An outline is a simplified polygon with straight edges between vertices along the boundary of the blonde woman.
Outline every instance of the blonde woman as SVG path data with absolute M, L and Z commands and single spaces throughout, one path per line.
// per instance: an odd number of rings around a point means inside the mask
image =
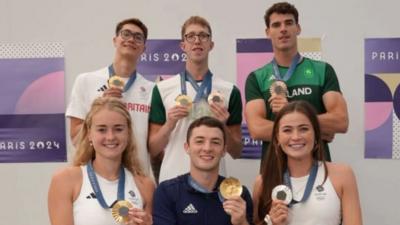
M 118 200 L 125 200 L 134 205 L 126 212 L 127 224 L 141 224 L 145 225 L 152 224 L 151 212 L 152 208 L 152 198 L 154 190 L 154 184 L 152 180 L 144 175 L 138 159 L 136 146 L 132 128 L 132 121 L 124 103 L 116 98 L 107 97 L 95 99 L 84 121 L 80 137 L 78 148 L 73 160 L 73 165 L 59 171 L 53 176 L 48 193 L 48 203 L 50 220 L 52 225 L 103 225 L 118 224 L 113 218 L 110 207 Z

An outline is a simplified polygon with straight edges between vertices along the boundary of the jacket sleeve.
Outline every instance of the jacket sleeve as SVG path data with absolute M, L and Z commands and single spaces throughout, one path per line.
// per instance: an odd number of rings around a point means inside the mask
M 170 195 L 174 193 L 169 193 L 167 187 L 161 183 L 154 193 L 153 212 L 153 225 L 176 225 L 177 221 L 175 209 L 175 202 L 173 196 Z

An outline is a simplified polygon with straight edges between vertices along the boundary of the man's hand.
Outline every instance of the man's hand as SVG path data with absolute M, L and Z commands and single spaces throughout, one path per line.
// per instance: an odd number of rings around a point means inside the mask
M 268 100 L 269 103 L 273 113 L 276 114 L 286 105 L 288 104 L 288 100 L 287 100 L 286 96 L 282 95 L 279 95 L 273 94 Z
M 103 97 L 111 97 L 122 98 L 122 96 L 123 90 L 119 88 L 115 88 L 116 87 L 112 88 L 107 88 L 103 93 Z
M 177 122 L 181 119 L 187 116 L 188 116 L 189 112 L 188 108 L 185 106 L 176 105 L 168 110 L 167 115 L 167 119 L 166 123 L 170 125 L 170 127 L 175 127 Z
M 213 114 L 213 116 L 224 124 L 226 124 L 227 121 L 230 115 L 230 114 L 227 109 L 223 106 L 219 104 L 215 103 L 212 103 L 208 106 L 210 106 L 210 109 Z
M 236 196 L 231 198 L 224 201 L 223 203 L 223 207 L 226 213 L 227 212 L 231 217 L 231 223 L 234 225 L 247 225 L 248 223 L 246 215 L 246 203 L 240 196 Z

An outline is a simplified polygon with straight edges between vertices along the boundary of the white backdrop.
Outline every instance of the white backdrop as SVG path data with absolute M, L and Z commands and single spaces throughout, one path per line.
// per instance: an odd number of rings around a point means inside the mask
M 128 0 L 106 1 L 85 0 L 81 1 L 39 0 L 33 1 L 11 0 L 0 0 L 0 42 L 63 42 L 65 46 L 67 100 L 73 83 L 78 73 L 90 71 L 109 64 L 113 56 L 112 39 L 116 22 L 129 17 L 137 17 L 143 20 L 149 28 L 149 38 L 179 38 L 181 25 L 190 15 L 200 15 L 208 19 L 212 26 L 215 46 L 210 58 L 210 66 L 214 74 L 234 82 L 236 78 L 236 38 L 253 38 L 264 37 L 264 27 L 263 16 L 266 8 L 276 1 L 185 0 Z M 350 125 L 348 133 L 344 135 L 337 135 L 331 149 L 333 161 L 349 163 L 356 173 L 361 197 L 364 224 L 371 225 L 379 224 L 384 225 L 400 224 L 400 211 L 398 207 L 400 180 L 399 172 L 400 160 L 364 160 L 364 50 L 364 38 L 375 37 L 400 37 L 398 26 L 398 11 L 400 4 L 397 0 L 376 0 L 320 1 L 299 0 L 293 1 L 300 12 L 301 37 L 322 37 L 323 58 L 334 66 L 339 78 L 344 95 L 348 103 L 350 118 Z M 36 163 L 34 164 L 0 164 L 0 200 L 0 224 L 24 225 L 29 224 L 49 224 L 47 213 L 47 191 L 51 176 L 55 170 L 66 165 L 62 163 Z M 228 160 L 228 174 L 238 177 L 251 189 L 260 161 L 249 160 Z

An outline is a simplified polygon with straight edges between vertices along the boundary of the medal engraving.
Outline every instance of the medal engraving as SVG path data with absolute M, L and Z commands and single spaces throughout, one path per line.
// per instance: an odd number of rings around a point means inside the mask
M 176 105 L 184 106 L 188 108 L 189 109 L 193 108 L 192 107 L 193 102 L 191 98 L 189 96 L 185 95 L 180 95 L 176 97 L 175 100 Z
M 133 206 L 129 201 L 123 200 L 119 200 L 121 201 L 117 201 L 112 207 L 112 215 L 114 219 L 117 223 L 124 223 L 128 222 L 128 216 L 129 208 L 132 208 Z
M 276 80 L 271 84 L 270 89 L 271 96 L 272 95 L 281 95 L 286 97 L 287 95 L 287 86 L 284 81 L 280 80 Z
M 289 205 L 290 202 L 291 204 L 292 198 L 292 193 L 289 187 L 285 185 L 277 185 L 272 191 L 271 198 L 274 200 L 280 200 L 284 202 L 285 204 Z
M 213 92 L 208 96 L 208 100 L 207 98 L 209 104 L 213 103 L 216 104 L 221 105 L 219 106 L 224 106 L 224 98 L 222 94 L 218 92 Z
M 124 80 L 119 76 L 115 75 L 111 77 L 108 81 L 108 86 L 111 88 L 117 88 L 123 90 L 125 85 L 125 84 Z
M 227 178 L 225 178 L 221 183 L 219 189 L 221 194 L 225 199 L 229 199 L 236 196 L 240 196 L 242 193 L 242 186 L 239 180 L 235 178 L 231 177 Z

